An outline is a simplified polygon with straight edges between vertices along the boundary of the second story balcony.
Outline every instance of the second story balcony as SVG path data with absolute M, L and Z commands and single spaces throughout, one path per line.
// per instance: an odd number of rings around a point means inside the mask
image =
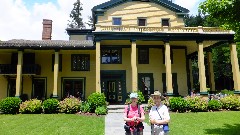
M 40 75 L 41 73 L 41 66 L 37 64 L 32 64 L 30 65 L 23 65 L 22 70 L 22 74 L 25 75 Z M 16 75 L 17 73 L 17 65 L 9 64 L 0 64 L 0 75 Z
M 200 26 L 196 27 L 169 27 L 165 26 L 161 27 L 156 27 L 140 26 L 126 25 L 116 26 L 112 25 L 108 26 L 99 25 L 95 24 L 96 28 L 95 32 L 134 32 L 151 33 L 195 33 L 212 34 L 234 34 L 234 32 L 230 30 L 226 30 L 218 27 L 204 27 Z

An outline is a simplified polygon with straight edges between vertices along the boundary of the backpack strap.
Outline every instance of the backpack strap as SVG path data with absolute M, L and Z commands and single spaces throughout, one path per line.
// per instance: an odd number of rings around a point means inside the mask
M 127 115 L 127 119 L 128 117 L 128 116 L 130 109 L 130 105 L 128 103 Z
M 137 105 L 138 109 L 138 113 L 141 119 L 140 105 L 139 104 Z

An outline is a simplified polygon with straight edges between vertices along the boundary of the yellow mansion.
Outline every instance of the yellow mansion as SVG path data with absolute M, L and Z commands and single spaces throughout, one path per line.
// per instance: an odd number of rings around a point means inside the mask
M 184 96 L 188 95 L 193 86 L 193 81 L 191 65 L 191 57 L 196 54 L 198 55 L 200 94 L 207 94 L 204 56 L 204 52 L 207 52 L 211 90 L 215 90 L 214 74 L 213 69 L 211 49 L 225 42 L 230 43 L 232 68 L 235 92 L 240 94 L 240 75 L 236 47 L 236 43 L 234 43 L 234 32 L 218 28 L 208 27 L 185 27 L 183 19 L 184 15 L 188 14 L 188 10 L 167 0 L 111 0 L 94 7 L 92 10 L 94 21 L 94 29 L 78 29 L 70 28 L 66 29 L 70 40 L 66 41 L 51 40 L 52 20 L 43 20 L 43 35 L 42 40 L 12 40 L 0 42 L 0 99 L 10 96 L 14 96 L 19 97 L 23 95 L 32 98 L 45 99 L 51 97 L 55 97 L 61 99 L 71 95 L 85 100 L 92 92 L 103 92 L 106 96 L 109 103 L 120 104 L 124 103 L 127 97 L 127 93 L 138 90 L 142 91 L 146 99 L 155 89 L 165 93 L 169 96 L 180 95 Z

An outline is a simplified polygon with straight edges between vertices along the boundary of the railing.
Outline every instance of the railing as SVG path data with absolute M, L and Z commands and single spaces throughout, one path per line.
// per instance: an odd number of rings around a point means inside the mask
M 22 74 L 29 74 L 40 75 L 41 73 L 41 66 L 36 64 L 31 64 L 33 65 L 23 65 L 22 70 Z M 9 64 L 0 64 L 0 74 L 8 75 L 9 74 L 13 74 L 13 75 L 17 74 L 17 65 Z
M 139 26 L 126 25 L 118 26 L 113 26 L 115 25 L 108 26 L 96 25 L 96 32 L 151 32 L 168 33 L 198 33 L 215 34 L 234 34 L 234 32 L 230 30 L 225 30 L 221 28 L 217 27 L 204 27 L 200 26 L 196 27 L 166 27 L 168 26 L 161 27 L 157 27 Z

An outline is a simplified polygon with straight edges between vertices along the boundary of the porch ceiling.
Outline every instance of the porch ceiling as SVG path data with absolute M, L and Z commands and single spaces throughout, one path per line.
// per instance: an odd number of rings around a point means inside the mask
M 196 41 L 170 41 L 170 45 L 176 47 L 186 47 L 187 49 L 187 55 L 191 54 L 197 51 L 197 45 Z M 101 45 L 104 46 L 106 45 L 111 46 L 124 46 L 122 47 L 126 46 L 130 47 L 131 43 L 130 40 L 103 40 L 102 42 L 101 40 Z M 138 46 L 140 46 L 142 45 L 154 47 L 155 46 L 164 47 L 164 42 L 162 41 L 143 41 L 137 40 L 136 42 Z M 213 45 L 218 42 L 220 41 L 203 41 L 204 47 L 205 48 L 209 47 Z

